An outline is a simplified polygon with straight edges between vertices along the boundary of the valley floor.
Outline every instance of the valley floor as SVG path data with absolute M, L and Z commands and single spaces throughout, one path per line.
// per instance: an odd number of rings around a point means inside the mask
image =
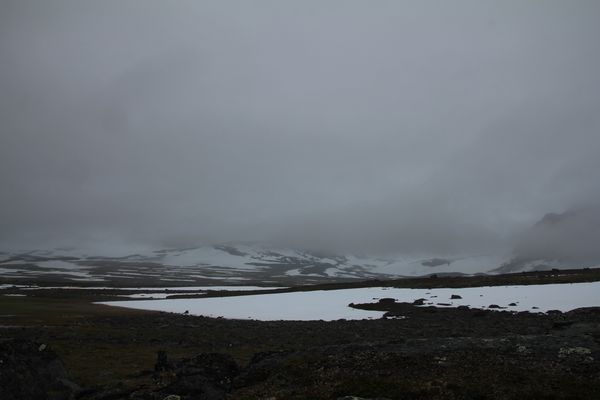
M 265 321 L 233 320 L 134 310 L 91 304 L 97 297 L 92 293 L 49 290 L 34 297 L 0 296 L 0 353 L 4 366 L 0 371 L 0 399 L 50 398 L 109 399 L 163 399 L 175 394 L 181 399 L 336 399 L 348 396 L 396 399 L 592 399 L 600 392 L 600 308 L 585 308 L 563 313 L 555 312 L 539 314 L 457 308 L 417 307 L 408 303 L 381 302 L 353 306 L 385 312 L 384 318 L 372 320 L 302 321 Z M 31 375 L 31 366 L 43 361 L 54 361 L 61 359 L 66 371 L 62 386 L 46 382 L 48 374 Z M 437 278 L 434 287 L 458 286 L 456 279 Z M 528 277 L 534 283 L 551 279 L 543 275 Z M 497 278 L 504 285 L 512 282 L 505 275 Z M 464 287 L 472 285 L 470 278 L 462 278 Z

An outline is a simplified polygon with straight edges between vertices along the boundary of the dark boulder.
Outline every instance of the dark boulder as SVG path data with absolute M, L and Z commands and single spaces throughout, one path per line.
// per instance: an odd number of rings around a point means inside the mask
M 173 365 L 169 361 L 166 352 L 161 350 L 162 351 L 158 351 L 157 356 L 157 360 L 154 367 L 155 372 L 162 372 L 169 371 L 173 369 Z
M 454 294 L 452 294 L 450 298 L 451 299 L 462 299 L 462 296 Z
M 55 353 L 45 345 L 24 340 L 8 340 L 0 343 L 0 399 L 5 400 L 29 399 L 34 400 L 53 400 L 72 399 L 79 390 L 79 386 L 70 381 L 67 373 L 61 361 Z

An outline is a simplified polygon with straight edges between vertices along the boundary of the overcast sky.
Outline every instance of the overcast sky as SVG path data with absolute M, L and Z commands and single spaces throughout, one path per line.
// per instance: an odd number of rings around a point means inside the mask
M 484 251 L 506 245 L 514 233 L 537 222 L 543 215 L 600 202 L 600 2 L 595 0 L 433 1 L 126 1 L 0 0 L 0 248 L 107 241 L 168 246 L 239 240 L 279 240 L 298 245 L 372 250 L 457 252 Z

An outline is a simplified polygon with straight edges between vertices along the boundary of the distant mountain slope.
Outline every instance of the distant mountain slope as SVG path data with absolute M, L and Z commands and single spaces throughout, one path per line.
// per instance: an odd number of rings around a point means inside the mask
M 157 285 L 175 282 L 182 285 L 233 284 L 275 284 L 288 285 L 327 282 L 333 280 L 378 279 L 447 274 L 503 273 L 560 268 L 575 268 L 600 266 L 600 207 L 591 207 L 558 214 L 547 214 L 520 237 L 512 256 L 498 255 L 449 255 L 431 254 L 415 255 L 397 254 L 375 255 L 334 254 L 282 247 L 263 243 L 231 243 L 174 249 L 147 249 L 132 251 L 85 251 L 81 249 L 62 249 L 13 252 L 6 251 L 0 252 L 0 279 L 34 279 L 48 281 L 110 282 L 130 286 L 136 283 Z
M 456 257 L 433 255 L 410 256 L 402 255 L 373 256 L 367 255 L 342 255 L 278 247 L 264 244 L 229 244 L 225 244 L 176 249 L 150 250 L 127 255 L 92 255 L 81 250 L 66 249 L 5 253 L 0 258 L 0 278 L 40 277 L 49 280 L 60 277 L 73 281 L 111 281 L 152 280 L 160 282 L 171 281 L 200 283 L 215 282 L 226 282 L 233 283 L 247 281 L 288 284 L 293 283 L 311 283 L 343 279 L 380 279 L 388 277 L 422 276 L 432 274 L 475 274 L 489 271 L 501 264 L 503 258 L 481 255 Z
M 572 268 L 591 267 L 600 265 L 600 207 L 595 206 L 570 210 L 561 214 L 551 213 L 547 214 L 538 222 L 522 235 L 515 249 L 514 256 L 511 260 L 500 267 L 495 272 L 507 272 L 556 268 Z

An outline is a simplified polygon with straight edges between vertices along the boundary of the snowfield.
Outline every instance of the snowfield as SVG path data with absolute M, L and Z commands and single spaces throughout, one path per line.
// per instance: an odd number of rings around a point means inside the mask
M 370 303 L 382 298 L 393 298 L 400 302 L 412 302 L 421 298 L 425 299 L 425 306 L 440 303 L 449 303 L 451 308 L 465 305 L 475 308 L 487 308 L 491 305 L 496 305 L 510 311 L 545 312 L 551 310 L 569 311 L 576 308 L 600 306 L 600 282 L 585 283 L 459 288 L 424 289 L 384 288 L 380 287 L 321 291 L 299 292 L 198 299 L 150 300 L 104 302 L 100 304 L 138 309 L 183 313 L 187 311 L 191 314 L 234 319 L 277 320 L 325 320 L 381 318 L 383 312 L 359 310 L 348 307 L 348 303 Z M 451 295 L 459 295 L 461 299 L 451 299 Z
M 65 289 L 66 290 L 112 290 L 135 291 L 178 292 L 193 292 L 216 291 L 252 291 L 261 290 L 282 289 L 286 287 L 242 286 L 189 286 L 167 287 L 125 287 L 93 286 L 89 287 L 75 286 L 48 286 L 26 285 L 13 285 L 7 284 L 5 285 L 0 285 L 0 289 L 3 289 L 15 287 L 25 290 Z

